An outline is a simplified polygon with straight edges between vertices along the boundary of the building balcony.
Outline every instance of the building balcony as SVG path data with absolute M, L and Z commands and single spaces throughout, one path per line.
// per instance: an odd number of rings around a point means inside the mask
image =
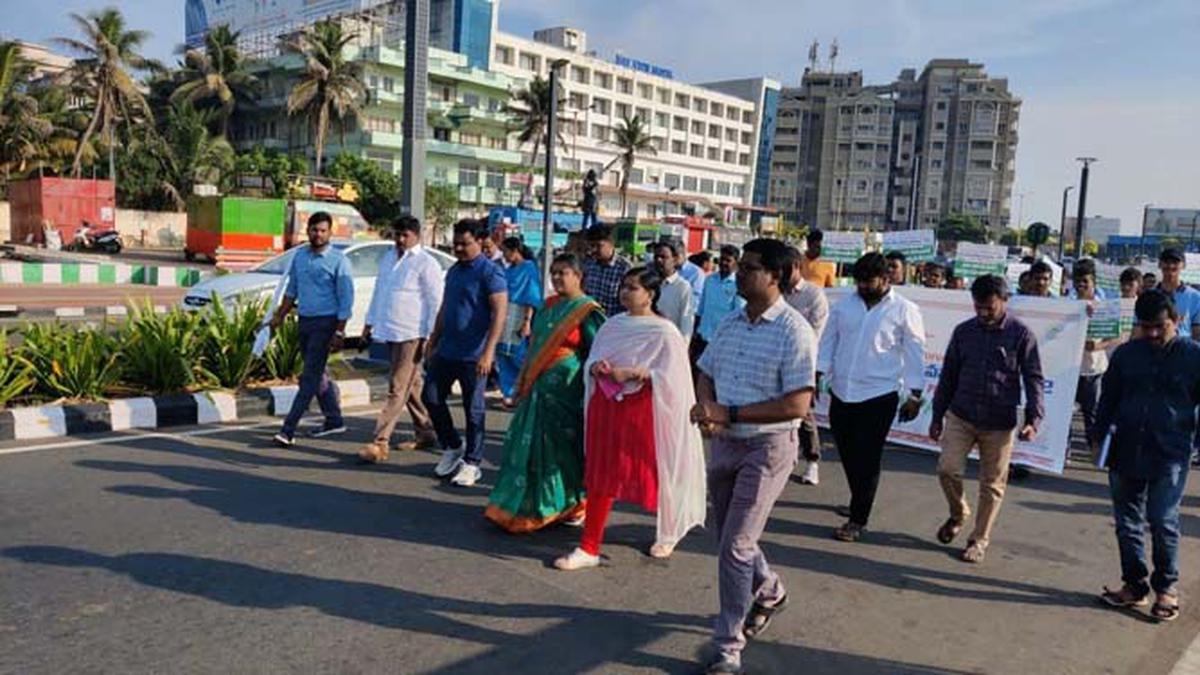
M 460 204 L 509 205 L 517 203 L 520 197 L 520 191 L 511 189 L 501 189 L 483 186 L 465 186 L 458 186 Z
M 514 80 L 506 75 L 473 68 L 453 62 L 456 55 L 449 54 L 431 48 L 429 52 L 428 65 L 429 77 L 449 79 L 458 82 L 467 82 L 500 92 L 507 92 Z M 375 63 L 396 68 L 403 72 L 405 64 L 404 54 L 402 44 L 395 48 L 378 45 L 373 45 L 359 50 L 352 56 L 356 60 L 367 63 Z
M 428 153 L 439 154 L 500 164 L 520 165 L 521 159 L 521 153 L 516 151 L 480 147 L 431 139 L 426 141 L 426 148 Z

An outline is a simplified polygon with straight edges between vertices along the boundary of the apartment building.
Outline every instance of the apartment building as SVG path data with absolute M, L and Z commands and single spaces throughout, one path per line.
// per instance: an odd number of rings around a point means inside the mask
M 761 106 L 756 102 L 712 88 L 678 81 L 668 69 L 619 55 L 607 61 L 588 48 L 586 32 L 572 27 L 557 27 L 537 31 L 532 40 L 500 32 L 494 34 L 491 70 L 512 77 L 521 88 L 535 77 L 548 78 L 550 63 L 563 58 L 569 63 L 559 71 L 566 105 L 560 114 L 567 146 L 558 151 L 559 180 L 555 193 L 571 189 L 574 177 L 594 168 L 601 177 L 601 218 L 620 216 L 619 168 L 614 162 L 617 152 L 612 142 L 614 128 L 625 118 L 640 117 L 652 136 L 655 154 L 638 157 L 630 178 L 628 216 L 652 218 L 690 208 L 702 213 L 751 203 L 758 143 L 761 135 Z M 521 150 L 528 165 L 532 153 L 531 146 Z
M 799 87 L 782 89 L 771 161 L 769 204 L 781 211 L 787 221 L 829 229 L 900 229 L 935 226 L 952 213 L 970 213 L 995 230 L 1009 226 L 1019 100 L 1008 91 L 1006 80 L 989 78 L 981 65 L 962 60 L 933 60 L 917 78 L 915 70 L 906 68 L 892 84 L 865 86 L 861 72 L 823 72 L 806 69 Z

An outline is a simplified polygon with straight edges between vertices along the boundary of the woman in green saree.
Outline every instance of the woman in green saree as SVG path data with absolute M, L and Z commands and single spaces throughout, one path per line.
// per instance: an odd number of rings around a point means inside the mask
M 556 293 L 534 317 L 531 344 L 517 384 L 517 406 L 505 437 L 501 469 L 484 515 L 510 533 L 532 532 L 559 521 L 579 520 L 584 513 L 583 461 L 583 369 L 593 338 L 605 318 L 600 305 L 582 292 L 582 265 L 576 256 L 567 253 L 554 259 L 550 275 Z

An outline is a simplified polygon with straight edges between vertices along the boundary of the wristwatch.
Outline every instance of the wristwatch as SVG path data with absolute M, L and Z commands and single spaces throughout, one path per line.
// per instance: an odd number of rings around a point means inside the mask
M 338 330 L 334 332 L 334 337 L 345 337 L 345 333 L 341 330 Z

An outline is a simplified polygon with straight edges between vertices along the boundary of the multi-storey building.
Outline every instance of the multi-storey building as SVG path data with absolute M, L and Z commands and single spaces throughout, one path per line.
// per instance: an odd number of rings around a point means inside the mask
M 616 147 L 612 143 L 614 128 L 625 118 L 639 117 L 649 131 L 656 153 L 638 156 L 630 181 L 627 215 L 650 218 L 689 207 L 701 212 L 751 203 L 759 141 L 762 127 L 762 107 L 758 102 L 708 87 L 678 82 L 670 70 L 617 55 L 611 62 L 588 50 L 586 33 L 576 28 L 559 27 L 537 31 L 533 40 L 496 32 L 490 68 L 516 79 L 522 87 L 535 77 L 548 77 L 551 64 L 560 58 L 567 62 L 559 72 L 566 104 L 560 115 L 566 146 L 558 152 L 558 168 L 567 174 L 583 174 L 593 168 L 601 178 L 601 218 L 621 215 L 618 191 L 620 178 Z M 527 163 L 531 160 L 532 148 L 522 148 Z M 556 192 L 569 188 L 559 183 Z
M 1008 227 L 1019 100 L 1008 91 L 1006 80 L 988 78 L 981 65 L 962 60 L 936 60 L 929 63 L 918 79 L 913 69 L 905 69 L 894 83 L 880 86 L 864 86 L 861 72 L 822 72 L 806 70 L 799 88 L 783 88 L 770 172 L 770 205 L 781 210 L 789 221 L 829 229 L 897 229 L 935 226 L 954 212 L 974 215 L 991 228 Z

